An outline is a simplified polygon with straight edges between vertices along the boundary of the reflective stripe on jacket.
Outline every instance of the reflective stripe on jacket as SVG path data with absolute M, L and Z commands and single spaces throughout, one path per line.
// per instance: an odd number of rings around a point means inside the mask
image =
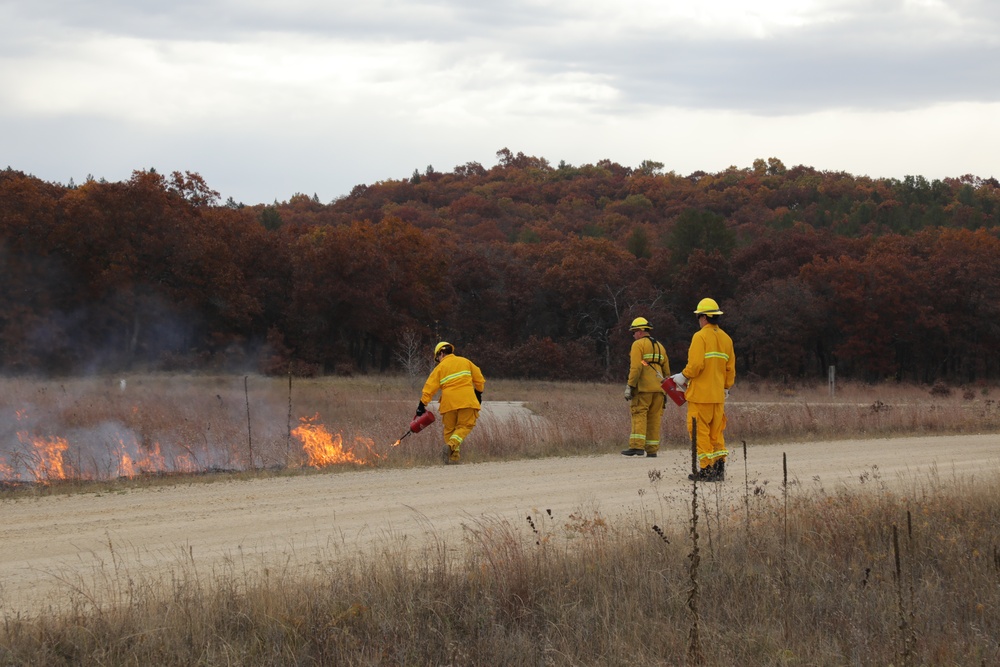
M 431 372 L 424 385 L 421 400 L 425 404 L 430 403 L 440 389 L 441 393 L 439 411 L 443 413 L 464 408 L 480 409 L 480 405 L 473 390 L 484 391 L 485 379 L 480 369 L 468 359 L 450 353 L 440 361 Z
M 630 352 L 630 368 L 628 382 L 629 386 L 637 387 L 639 392 L 654 392 L 661 391 L 661 380 L 656 376 L 657 371 L 664 377 L 670 376 L 669 363 L 664 346 L 658 342 L 654 343 L 650 336 L 643 336 L 633 341 Z M 642 364 L 643 359 L 650 365 L 650 369 Z
M 694 334 L 689 348 L 687 364 L 682 372 L 689 380 L 685 395 L 688 401 L 694 403 L 723 403 L 725 399 L 725 389 L 729 389 L 735 382 L 735 356 L 732 340 L 718 325 L 708 324 Z

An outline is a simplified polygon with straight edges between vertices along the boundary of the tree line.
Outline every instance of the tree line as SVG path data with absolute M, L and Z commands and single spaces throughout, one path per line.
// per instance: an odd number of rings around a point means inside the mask
M 501 149 L 492 168 L 469 162 L 443 174 L 429 166 L 405 178 L 362 185 L 327 205 L 302 193 L 272 205 L 223 202 L 197 173 L 137 171 L 125 182 L 50 183 L 9 168 L 0 172 L 0 369 L 6 373 L 69 374 L 131 370 L 232 370 L 301 375 L 394 372 L 430 355 L 434 341 L 448 340 L 493 376 L 582 380 L 623 379 L 629 343 L 628 324 L 637 315 L 650 319 L 676 370 L 684 363 L 699 298 L 713 296 L 725 312 L 722 325 L 735 339 L 740 375 L 793 380 L 824 377 L 832 365 L 841 377 L 872 381 L 984 381 L 1000 377 L 1000 322 L 996 297 L 1000 290 L 1000 182 L 979 177 L 878 179 L 760 159 L 747 168 L 679 175 L 650 160 L 633 169 L 607 161 L 575 167 Z

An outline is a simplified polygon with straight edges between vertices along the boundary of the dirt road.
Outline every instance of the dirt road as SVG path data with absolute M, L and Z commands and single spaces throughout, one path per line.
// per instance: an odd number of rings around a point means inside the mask
M 559 526 L 572 514 L 638 517 L 662 523 L 685 520 L 690 494 L 690 453 L 671 449 L 655 459 L 630 459 L 613 452 L 600 456 L 388 470 L 364 470 L 350 473 L 195 484 L 111 493 L 106 492 L 0 501 L 0 616 L 34 612 L 65 603 L 74 588 L 86 591 L 124 586 L 123 579 L 140 580 L 195 568 L 204 573 L 240 572 L 276 562 L 297 569 L 401 540 L 423 544 L 433 538 L 453 549 L 461 548 L 464 526 L 500 519 L 524 528 L 527 514 L 538 517 L 549 510 Z M 769 494 L 781 494 L 782 454 L 787 454 L 789 477 L 797 483 L 792 492 L 889 487 L 907 488 L 937 479 L 945 486 L 970 475 L 995 480 L 1000 466 L 1000 435 L 850 441 L 750 447 L 745 461 L 739 444 L 730 459 L 728 482 L 702 485 L 708 493 L 719 493 L 721 502 L 742 503 L 745 475 Z

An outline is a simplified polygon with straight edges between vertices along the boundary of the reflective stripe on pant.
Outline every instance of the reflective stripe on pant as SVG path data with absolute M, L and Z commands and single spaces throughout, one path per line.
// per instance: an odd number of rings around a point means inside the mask
M 728 453 L 725 447 L 724 432 L 727 422 L 724 410 L 724 403 L 695 403 L 687 402 L 687 428 L 690 438 L 692 426 L 692 418 L 697 419 L 697 452 L 700 469 L 712 466 L 717 460 L 724 460 Z
M 631 431 L 629 439 L 629 448 L 644 449 L 649 453 L 657 453 L 660 442 L 660 432 L 665 396 L 662 392 L 639 392 L 632 400 L 630 404 L 631 420 Z
M 453 456 L 458 454 L 462 443 L 474 427 L 478 416 L 478 410 L 473 408 L 462 408 L 442 413 L 442 420 L 445 444 L 451 448 Z

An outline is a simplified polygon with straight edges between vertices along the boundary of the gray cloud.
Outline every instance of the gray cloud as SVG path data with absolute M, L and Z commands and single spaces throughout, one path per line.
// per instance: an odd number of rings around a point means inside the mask
M 882 48 L 844 48 L 836 44 L 817 51 L 814 42 L 799 39 L 782 42 L 756 42 L 737 45 L 675 44 L 666 49 L 654 49 L 660 58 L 634 59 L 645 63 L 626 72 L 614 72 L 616 85 L 627 94 L 626 103 L 740 110 L 764 114 L 799 114 L 831 109 L 902 110 L 949 102 L 996 102 L 1000 97 L 1000 87 L 988 85 L 989 81 L 1000 81 L 1000 48 L 974 48 L 960 44 L 888 53 Z
M 599 20 L 561 6 L 542 7 L 528 2 L 318 2 L 262 3 L 220 2 L 106 2 L 84 3 L 42 1 L 17 6 L 15 16 L 33 32 L 48 24 L 44 32 L 64 38 L 73 31 L 82 36 L 95 33 L 170 42 L 197 40 L 233 43 L 267 34 L 295 34 L 329 43 L 434 43 L 455 58 L 499 57 L 544 76 L 579 73 L 600 77 L 622 93 L 619 112 L 633 105 L 667 105 L 694 108 L 737 109 L 764 114 L 805 113 L 829 108 L 906 109 L 942 102 L 969 101 L 995 102 L 1000 94 L 1000 30 L 1000 7 L 976 0 L 916 3 L 888 0 L 862 3 L 833 2 L 821 7 L 823 13 L 800 26 L 766 26 L 761 37 L 708 32 L 689 22 L 644 21 L 642 14 L 628 16 L 628 5 L 623 5 L 621 23 L 603 30 Z M 21 30 L 8 42 L 30 47 Z
M 961 23 L 942 24 L 940 15 L 899 15 L 899 1 L 867 4 L 869 13 L 854 14 L 798 28 L 782 28 L 765 38 L 693 35 L 677 30 L 654 34 L 642 30 L 626 39 L 616 38 L 590 44 L 541 45 L 532 50 L 532 65 L 545 73 L 567 68 L 606 76 L 610 84 L 623 92 L 622 105 L 661 105 L 746 111 L 761 114 L 797 114 L 832 109 L 903 110 L 950 102 L 997 102 L 1000 94 L 1000 8 L 980 2 L 955 3 L 967 11 L 957 15 Z
M 359 183 L 404 176 L 431 163 L 441 170 L 473 160 L 488 164 L 499 147 L 574 161 L 663 159 L 664 151 L 687 169 L 710 168 L 702 144 L 687 141 L 684 129 L 665 131 L 666 122 L 701 125 L 696 132 L 722 147 L 710 158 L 722 166 L 774 154 L 773 145 L 790 145 L 818 164 L 846 142 L 834 139 L 806 148 L 806 141 L 830 128 L 808 129 L 809 116 L 843 113 L 839 132 L 883 148 L 869 153 L 857 172 L 897 170 L 870 157 L 897 154 L 914 128 L 929 133 L 964 172 L 992 164 L 976 155 L 962 162 L 950 126 L 981 127 L 979 155 L 1000 144 L 997 133 L 983 124 L 990 104 L 1000 100 L 1000 3 L 971 0 L 843 0 L 784 2 L 795 13 L 778 15 L 768 3 L 727 0 L 696 6 L 674 0 L 647 0 L 582 8 L 578 3 L 377 0 L 361 3 L 338 0 L 163 2 L 41 0 L 0 5 L 0 160 L 46 179 L 78 182 L 88 173 L 114 180 L 127 178 L 133 169 L 199 171 L 213 188 L 253 204 L 302 192 L 330 200 Z M 976 107 L 970 121 L 943 117 L 935 109 L 956 102 Z M 909 125 L 880 112 L 912 112 Z M 842 152 L 835 165 L 851 170 Z M 922 173 L 915 162 L 907 173 Z

